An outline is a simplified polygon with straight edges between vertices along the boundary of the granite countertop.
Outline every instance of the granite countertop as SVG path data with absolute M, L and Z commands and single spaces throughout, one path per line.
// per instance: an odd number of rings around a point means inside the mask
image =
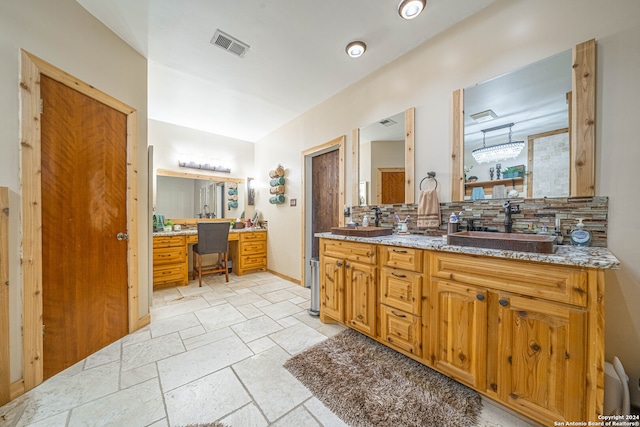
M 153 232 L 153 237 L 160 236 L 170 236 L 193 235 L 197 235 L 197 229 L 184 229 L 179 231 L 163 232 Z M 230 233 L 255 232 L 266 232 L 268 229 L 263 229 L 252 227 L 246 227 L 242 229 L 230 229 Z
M 465 254 L 488 256 L 499 258 L 523 260 L 564 265 L 605 269 L 618 269 L 620 262 L 607 248 L 597 247 L 576 247 L 568 245 L 557 245 L 554 254 L 540 254 L 528 252 L 478 248 L 452 245 L 448 245 L 442 236 L 406 235 L 393 235 L 369 238 L 338 235 L 327 232 L 325 233 L 315 233 L 316 237 L 367 243 L 423 249 Z

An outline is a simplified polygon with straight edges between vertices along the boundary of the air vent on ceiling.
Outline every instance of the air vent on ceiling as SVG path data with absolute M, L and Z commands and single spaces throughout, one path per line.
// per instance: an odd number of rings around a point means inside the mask
M 387 127 L 397 124 L 397 122 L 392 119 L 388 118 L 387 118 L 379 121 L 379 123 Z
M 240 57 L 243 57 L 250 46 L 227 34 L 217 29 L 210 43 L 221 48 Z

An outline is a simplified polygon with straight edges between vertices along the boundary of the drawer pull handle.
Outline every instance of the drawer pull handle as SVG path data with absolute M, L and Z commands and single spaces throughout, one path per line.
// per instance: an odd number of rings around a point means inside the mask
M 408 253 L 408 251 L 406 250 L 399 250 L 393 249 L 392 252 L 397 253 Z
M 396 274 L 397 273 L 393 272 L 390 274 L 396 277 L 402 278 L 406 278 L 408 276 L 404 275 Z
M 500 305 L 504 307 L 508 306 L 508 301 L 504 299 L 500 299 L 499 302 Z
M 476 296 L 479 301 L 484 301 L 485 297 L 483 294 L 477 294 Z
M 399 314 L 397 313 L 393 310 L 391 310 L 391 313 L 396 316 L 402 318 L 406 318 L 407 316 L 403 314 Z

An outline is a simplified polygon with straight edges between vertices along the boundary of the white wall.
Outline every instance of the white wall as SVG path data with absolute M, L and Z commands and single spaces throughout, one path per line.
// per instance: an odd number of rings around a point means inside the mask
M 141 316 L 148 314 L 148 293 L 149 286 L 148 267 L 150 260 L 146 243 L 149 238 L 147 208 L 147 163 L 146 159 L 147 131 L 147 89 L 146 60 L 138 54 L 92 16 L 73 0 L 13 0 L 0 2 L 0 151 L 0 186 L 6 186 L 20 196 L 19 94 L 20 48 L 24 49 L 138 110 L 138 195 L 139 203 L 138 220 L 140 224 L 138 236 L 139 243 L 139 307 Z M 18 314 L 12 310 L 10 319 L 12 355 L 11 364 L 11 381 L 16 381 L 22 377 L 21 359 L 15 357 L 14 349 L 20 346 L 21 309 Z M 10 258 L 10 290 L 13 296 L 22 289 L 20 273 L 19 256 Z M 19 239 L 11 239 L 11 253 L 20 254 Z
M 633 177 L 638 167 L 640 152 L 636 122 L 640 112 L 640 86 L 637 81 L 640 70 L 640 3 L 636 0 L 500 0 L 484 10 L 322 103 L 256 143 L 256 175 L 263 178 L 276 163 L 287 165 L 287 197 L 301 197 L 302 162 L 301 151 L 343 135 L 347 136 L 347 165 L 351 165 L 350 146 L 351 130 L 415 105 L 416 181 L 420 180 L 430 169 L 437 172 L 441 201 L 449 201 L 451 192 L 451 160 L 452 92 L 502 74 L 570 48 L 577 43 L 596 38 L 598 51 L 597 134 L 597 194 L 610 196 L 609 248 L 621 260 L 621 270 L 607 272 L 606 299 L 606 358 L 619 355 L 631 379 L 633 400 L 640 405 L 640 393 L 636 390 L 640 373 L 640 311 L 637 307 L 640 300 L 640 230 L 636 218 L 640 210 L 640 197 Z M 269 221 L 268 268 L 295 278 L 301 278 L 301 207 L 270 206 L 265 198 L 258 197 L 258 207 Z M 351 168 L 347 166 L 347 200 L 351 200 Z

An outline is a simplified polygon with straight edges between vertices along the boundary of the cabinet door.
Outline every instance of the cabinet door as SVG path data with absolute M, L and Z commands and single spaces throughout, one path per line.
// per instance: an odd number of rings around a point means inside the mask
M 498 299 L 500 320 L 498 330 L 499 349 L 496 354 L 498 358 L 498 393 L 501 399 L 518 408 L 524 413 L 537 419 L 546 419 L 549 425 L 558 420 L 585 420 L 585 401 L 586 375 L 585 359 L 586 335 L 586 312 L 582 309 L 558 303 L 501 294 Z
M 344 320 L 344 260 L 326 256 L 320 256 L 320 292 L 321 310 L 323 314 L 341 322 L 345 321 Z
M 479 389 L 484 389 L 486 372 L 486 356 L 487 290 L 438 279 L 432 281 L 431 295 L 433 308 L 431 314 L 431 357 L 433 365 L 442 372 L 457 380 Z
M 358 330 L 367 335 L 374 337 L 376 333 L 377 290 L 376 281 L 376 267 L 350 261 L 346 261 L 345 266 L 345 287 L 347 294 L 347 302 L 348 306 L 347 315 L 347 324 L 351 327 Z

